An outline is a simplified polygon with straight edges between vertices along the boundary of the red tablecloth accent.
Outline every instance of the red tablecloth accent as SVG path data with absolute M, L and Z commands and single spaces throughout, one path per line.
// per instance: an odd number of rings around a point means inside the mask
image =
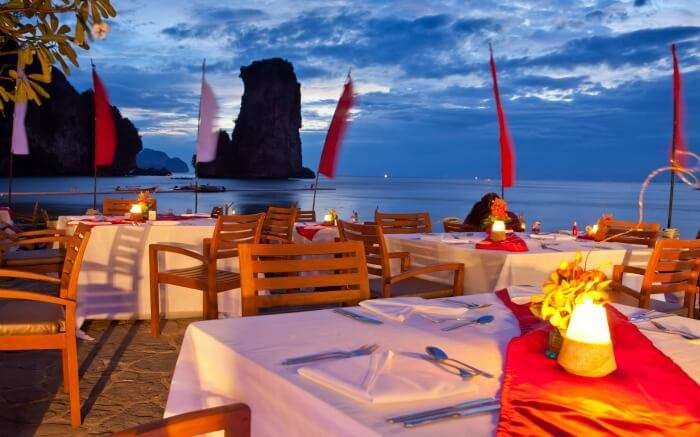
M 522 304 L 524 305 L 515 304 L 510 298 L 507 289 L 503 289 L 496 292 L 496 294 L 502 301 L 515 315 L 519 323 L 522 334 L 529 332 L 534 329 L 546 327 L 547 323 L 533 314 L 529 308 L 529 304 Z
M 524 240 L 522 239 L 514 233 L 508 233 L 506 239 L 500 242 L 494 242 L 486 239 L 479 242 L 475 245 L 477 249 L 494 250 L 499 250 L 513 252 L 528 252 L 528 247 Z
M 586 240 L 595 240 L 595 235 L 583 234 L 579 234 L 577 237 L 577 239 Z
M 607 311 L 618 369 L 608 376 L 601 378 L 587 378 L 569 374 L 554 360 L 548 359 L 544 353 L 547 336 L 546 329 L 536 329 L 513 339 L 508 346 L 501 395 L 500 419 L 497 430 L 497 436 L 528 435 L 567 435 L 578 436 L 611 435 L 635 436 L 642 435 L 700 435 L 700 386 L 669 358 L 661 352 L 623 315 L 609 305 Z M 528 324 L 527 314 L 519 308 L 527 305 L 507 304 L 522 323 Z
M 208 217 L 198 216 L 187 216 L 171 214 L 157 214 L 157 220 L 164 220 L 181 221 L 206 218 Z
M 313 241 L 313 239 L 318 232 L 324 228 L 318 225 L 309 226 L 299 225 L 295 227 L 299 235 L 304 237 L 310 241 Z

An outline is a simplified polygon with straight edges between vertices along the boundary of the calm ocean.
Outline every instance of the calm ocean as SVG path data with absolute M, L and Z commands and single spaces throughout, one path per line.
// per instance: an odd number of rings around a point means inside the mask
M 341 218 L 347 219 L 355 209 L 363 220 L 371 219 L 375 208 L 390 212 L 430 211 L 436 231 L 442 229 L 440 222 L 443 217 L 451 216 L 464 217 L 474 202 L 487 192 L 500 190 L 497 185 L 466 180 L 452 179 L 340 177 L 334 180 L 321 180 L 319 186 L 336 189 L 334 191 L 318 191 L 316 209 L 319 214 L 330 208 L 336 208 Z M 506 195 L 511 211 L 524 214 L 528 223 L 540 219 L 545 230 L 569 229 L 575 219 L 581 227 L 593 223 L 602 213 L 609 212 L 619 219 L 637 220 L 638 215 L 637 198 L 641 183 L 611 182 L 518 181 L 518 187 L 507 190 Z M 302 209 L 311 209 L 312 191 L 292 191 L 311 186 L 312 180 L 267 181 L 263 180 L 215 180 L 201 179 L 200 184 L 222 185 L 232 189 L 261 190 L 243 192 L 199 193 L 199 211 L 210 211 L 213 206 L 233 202 L 237 212 L 256 212 L 264 209 L 268 204 L 285 205 L 297 202 Z M 700 192 L 677 184 L 673 221 L 674 227 L 679 228 L 683 238 L 693 238 L 700 227 Z M 65 196 L 17 196 L 12 199 L 22 209 L 28 209 L 36 200 L 53 215 L 70 213 L 77 214 L 92 206 L 92 195 L 69 195 Z M 92 191 L 92 179 L 85 177 L 60 178 L 19 178 L 14 181 L 13 192 L 62 191 Z M 668 196 L 667 176 L 661 176 L 660 182 L 653 184 L 647 192 L 645 203 L 645 221 L 655 221 L 665 227 Z M 98 190 L 108 191 L 119 185 L 158 186 L 161 190 L 192 182 L 154 176 L 123 178 L 99 178 Z M 160 193 L 156 195 L 159 211 L 183 212 L 194 207 L 194 193 Z M 0 179 L 0 190 L 7 191 L 7 179 Z M 133 194 L 122 194 L 118 197 L 133 197 Z M 5 195 L 0 202 L 7 204 Z

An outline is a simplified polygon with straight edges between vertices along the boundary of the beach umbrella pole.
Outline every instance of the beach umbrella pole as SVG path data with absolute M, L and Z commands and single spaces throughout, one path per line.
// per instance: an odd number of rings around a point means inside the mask
M 317 170 L 314 185 L 313 195 L 312 206 L 312 210 L 315 211 L 315 206 L 317 190 L 318 186 L 319 175 L 318 168 Z

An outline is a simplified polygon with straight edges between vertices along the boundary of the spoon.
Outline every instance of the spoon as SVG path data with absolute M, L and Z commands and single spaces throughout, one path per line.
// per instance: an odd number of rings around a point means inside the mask
M 493 375 L 470 365 L 455 359 L 449 357 L 443 350 L 438 347 L 434 346 L 426 346 L 426 351 L 430 357 L 437 361 L 443 362 L 444 361 L 452 361 L 462 365 L 463 366 L 476 373 L 489 378 L 493 378 Z
M 450 331 L 464 326 L 476 324 L 486 324 L 490 323 L 494 320 L 494 316 L 490 315 L 484 315 L 476 319 L 456 324 L 451 326 L 445 327 L 440 330 L 445 331 Z
M 473 373 L 466 369 L 453 364 L 448 363 L 443 360 L 436 359 L 433 355 L 425 356 L 427 355 L 422 355 L 423 358 L 431 362 L 449 367 L 455 369 L 459 372 L 459 376 L 464 380 L 468 379 L 474 376 L 477 373 Z M 448 371 L 447 369 L 442 369 Z

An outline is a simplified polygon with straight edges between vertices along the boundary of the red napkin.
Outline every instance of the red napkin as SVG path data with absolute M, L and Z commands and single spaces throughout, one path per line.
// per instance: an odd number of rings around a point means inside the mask
M 298 225 L 296 228 L 297 232 L 308 240 L 313 242 L 313 239 L 318 232 L 323 229 L 322 227 Z
M 496 242 L 486 239 L 479 242 L 475 245 L 477 249 L 494 250 L 499 250 L 513 252 L 526 252 L 529 250 L 525 241 L 514 233 L 508 233 L 506 239 L 500 242 Z
M 170 214 L 157 214 L 157 220 L 163 220 L 182 221 L 196 219 L 206 218 L 207 217 L 197 216 L 186 216 Z
M 650 435 L 700 435 L 700 386 L 669 358 L 660 351 L 623 315 L 609 305 L 607 309 L 618 370 L 603 378 L 587 378 L 569 374 L 554 361 L 544 355 L 547 333 L 546 329 L 536 329 L 511 340 L 507 350 L 501 396 L 500 418 L 497 430 L 497 436 L 526 435 L 620 435 L 627 436 Z M 506 294 L 500 296 L 522 324 L 528 325 L 527 314 L 521 309 L 530 306 L 514 304 Z
M 579 234 L 577 237 L 578 239 L 585 240 L 595 240 L 595 235 L 583 234 Z

